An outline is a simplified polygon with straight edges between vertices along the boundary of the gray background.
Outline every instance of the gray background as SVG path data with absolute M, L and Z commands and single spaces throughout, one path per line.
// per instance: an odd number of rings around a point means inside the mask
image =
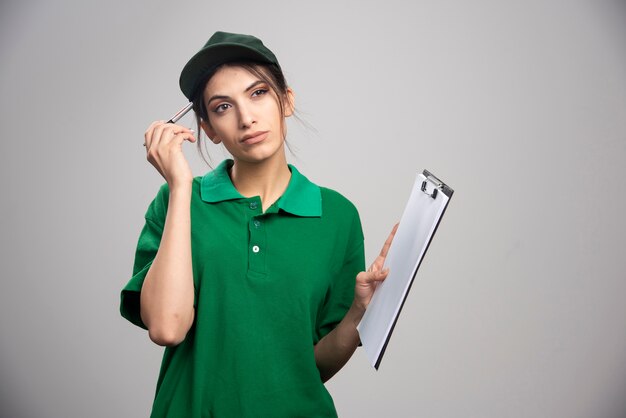
M 189 3 L 139 0 L 96 2 L 2 0 L 0 8 L 1 159 L 0 410 L 2 417 L 146 417 L 151 404 L 162 351 L 143 332 L 118 316 L 119 292 L 130 276 L 133 253 L 145 209 L 163 180 L 145 160 L 142 133 L 152 120 L 168 117 L 185 103 L 177 84 L 180 68 L 216 29 L 257 34 L 278 56 L 295 91 L 302 118 L 314 128 L 290 122 L 289 139 L 297 154 L 289 158 L 313 181 L 341 191 L 359 207 L 366 236 L 368 260 L 372 260 L 394 222 L 399 219 L 417 171 L 428 168 L 457 190 L 406 304 L 379 372 L 372 370 L 361 350 L 328 385 L 342 417 L 626 417 L 626 255 L 624 241 L 626 230 L 626 4 L 622 1 L 382 1 L 233 1 Z M 207 171 L 192 145 L 185 148 L 197 176 Z M 212 161 L 219 162 L 225 154 L 214 148 Z

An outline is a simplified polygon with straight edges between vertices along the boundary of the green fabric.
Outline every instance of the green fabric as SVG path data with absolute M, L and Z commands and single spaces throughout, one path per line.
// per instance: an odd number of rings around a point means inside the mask
M 211 173 L 194 179 L 191 203 L 192 251 L 196 304 L 195 321 L 184 341 L 178 346 L 165 349 L 152 412 L 152 417 L 336 417 L 333 401 L 322 382 L 314 360 L 314 345 L 337 325 L 352 304 L 356 273 L 364 269 L 363 235 L 357 210 L 349 201 L 336 192 L 313 184 L 290 165 L 292 175 L 288 188 L 280 199 L 263 214 L 259 197 L 245 198 L 239 194 L 230 181 L 227 171 L 230 161 L 225 161 Z M 137 325 L 144 327 L 139 314 L 139 294 L 145 276 L 158 249 L 168 204 L 169 189 L 165 184 L 147 209 L 145 225 L 139 238 L 132 277 L 122 292 L 120 309 L 123 316 Z
M 261 40 L 251 35 L 240 34 L 217 31 L 211 37 L 200 51 L 195 54 L 187 63 L 180 74 L 179 83 L 181 90 L 188 99 L 192 102 L 203 81 L 206 82 L 208 75 L 220 65 L 228 62 L 239 61 L 247 61 L 274 65 L 280 69 L 278 61 L 273 52 L 266 47 Z

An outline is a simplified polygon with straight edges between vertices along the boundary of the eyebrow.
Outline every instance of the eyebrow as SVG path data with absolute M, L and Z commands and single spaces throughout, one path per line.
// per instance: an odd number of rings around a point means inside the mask
M 224 95 L 213 95 L 208 99 L 206 103 L 207 107 L 214 100 L 219 99 L 221 100 L 226 99 L 230 99 L 230 96 Z M 257 80 L 251 84 L 245 89 L 244 88 L 244 93 L 249 91 L 256 87 L 257 85 L 262 84 L 266 84 L 265 81 L 261 80 Z

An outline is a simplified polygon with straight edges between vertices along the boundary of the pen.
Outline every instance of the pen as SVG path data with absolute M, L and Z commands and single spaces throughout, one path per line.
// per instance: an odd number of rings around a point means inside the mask
M 180 110 L 170 119 L 165 123 L 175 123 L 179 120 L 193 107 L 193 103 L 191 102 L 190 101 L 187 105 Z
M 189 111 L 193 106 L 193 104 L 194 103 L 190 102 L 180 110 L 165 123 L 175 123 L 182 118 L 185 114 L 189 112 Z M 144 142 L 143 146 L 145 147 L 146 143 Z

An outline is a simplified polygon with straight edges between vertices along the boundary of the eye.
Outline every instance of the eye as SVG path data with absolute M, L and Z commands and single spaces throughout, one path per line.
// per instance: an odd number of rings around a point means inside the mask
M 226 111 L 230 106 L 230 105 L 226 103 L 222 103 L 215 107 L 214 106 L 213 112 L 218 113 L 222 113 Z
M 268 91 L 269 90 L 261 88 L 263 89 L 258 89 L 254 91 L 252 95 L 253 97 L 262 95 L 268 92 Z

